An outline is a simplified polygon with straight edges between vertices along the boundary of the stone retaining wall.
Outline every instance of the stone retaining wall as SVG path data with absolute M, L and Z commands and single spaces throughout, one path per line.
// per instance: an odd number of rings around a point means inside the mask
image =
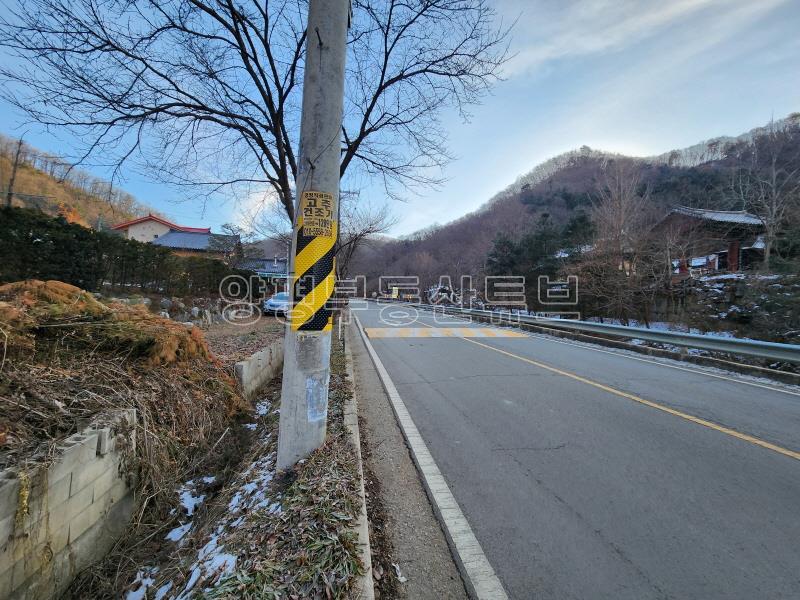
M 245 399 L 252 400 L 254 395 L 260 387 L 278 375 L 283 365 L 283 337 L 274 340 L 266 347 L 260 351 L 255 353 L 245 360 L 235 363 L 235 375 L 242 389 Z
M 123 469 L 125 449 L 134 450 L 135 410 L 130 409 L 107 421 L 111 425 L 94 425 L 64 440 L 51 464 L 16 473 L 10 470 L 0 473 L 0 598 L 48 600 L 61 594 L 80 571 L 105 555 L 128 524 L 134 507 L 132 484 Z

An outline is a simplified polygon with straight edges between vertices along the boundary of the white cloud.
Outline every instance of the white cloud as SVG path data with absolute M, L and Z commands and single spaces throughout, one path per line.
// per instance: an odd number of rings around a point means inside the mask
M 234 224 L 249 232 L 263 233 L 262 229 L 267 221 L 278 223 L 280 215 L 286 216 L 284 210 L 274 189 L 266 185 L 257 187 L 250 185 L 247 190 L 237 195 L 237 199 L 232 207 L 231 214 L 231 219 Z
M 579 0 L 566 3 L 559 2 L 546 4 L 524 0 L 502 0 L 500 11 L 507 16 L 520 15 L 514 36 L 516 55 L 506 67 L 506 76 L 513 76 L 533 71 L 554 60 L 618 51 L 655 35 L 708 9 L 714 9 L 713 17 L 724 17 L 726 12 L 743 7 L 752 7 L 758 10 L 781 3 L 767 0 L 674 0 L 664 1 L 642 0 Z
M 727 2 L 728 10 L 714 14 L 683 29 L 662 42 L 657 51 L 649 53 L 627 69 L 621 69 L 617 74 L 586 94 L 583 102 L 585 110 L 576 111 L 576 118 L 569 126 L 578 131 L 595 128 L 598 122 L 624 123 L 627 115 L 647 109 L 665 109 L 672 94 L 683 86 L 700 88 L 705 74 L 711 71 L 719 64 L 734 59 L 753 50 L 742 44 L 730 44 L 724 52 L 716 50 L 726 43 L 736 39 L 743 30 L 753 27 L 763 16 L 786 2 L 786 0 L 761 0 L 755 1 Z M 698 97 L 697 102 L 709 102 L 709 97 Z

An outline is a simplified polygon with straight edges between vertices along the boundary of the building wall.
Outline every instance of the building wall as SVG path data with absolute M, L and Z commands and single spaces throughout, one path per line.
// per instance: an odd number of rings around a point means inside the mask
M 125 449 L 133 450 L 135 443 L 133 428 L 136 410 L 124 410 L 116 421 L 116 425 L 93 426 L 68 438 L 61 444 L 53 462 L 21 473 L 0 472 L 0 598 L 46 600 L 60 596 L 79 572 L 105 555 L 127 526 L 134 508 L 133 491 L 124 466 Z
M 169 232 L 170 228 L 156 221 L 146 221 L 132 225 L 126 229 L 126 238 L 142 242 L 151 242 L 155 239 Z

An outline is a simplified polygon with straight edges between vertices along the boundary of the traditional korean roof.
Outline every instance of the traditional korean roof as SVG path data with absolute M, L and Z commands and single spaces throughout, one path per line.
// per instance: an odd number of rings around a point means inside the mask
M 147 216 L 127 221 L 116 225 L 111 228 L 114 230 L 126 229 L 133 225 L 148 221 L 154 221 L 162 224 L 170 228 L 172 231 L 190 233 L 210 233 L 210 228 L 202 228 L 188 227 L 175 224 L 167 220 L 152 214 L 148 214 Z
M 758 217 L 746 211 L 725 211 L 695 208 L 680 206 L 673 209 L 671 213 L 679 214 L 691 217 L 715 222 L 739 224 L 756 226 L 760 226 L 764 223 Z
M 287 275 L 287 258 L 274 258 L 248 258 L 239 262 L 236 266 L 239 269 L 252 271 L 259 274 L 280 275 Z
M 203 251 L 220 251 L 225 249 L 229 244 L 235 244 L 238 240 L 238 236 L 216 234 L 212 234 L 207 231 L 199 232 L 191 232 L 171 231 L 151 241 L 151 244 L 176 249 Z

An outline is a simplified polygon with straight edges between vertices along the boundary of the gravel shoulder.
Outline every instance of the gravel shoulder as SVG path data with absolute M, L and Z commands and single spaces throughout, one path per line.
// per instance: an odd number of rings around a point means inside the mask
M 463 599 L 467 595 L 443 533 L 430 505 L 387 397 L 361 338 L 353 325 L 348 328 L 347 342 L 352 352 L 363 447 L 370 522 L 370 541 L 372 546 L 374 571 L 378 570 L 380 579 L 376 580 L 376 597 L 421 600 Z M 398 565 L 405 582 L 399 581 L 391 563 Z

